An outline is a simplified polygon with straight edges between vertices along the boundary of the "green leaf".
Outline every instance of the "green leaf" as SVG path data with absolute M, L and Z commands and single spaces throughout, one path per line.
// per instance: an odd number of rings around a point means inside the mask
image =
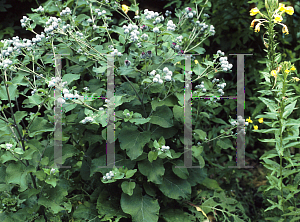
M 134 195 L 133 194 L 133 189 L 135 188 L 136 184 L 137 183 L 133 182 L 124 181 L 121 185 L 122 191 L 130 196 Z
M 41 117 L 36 117 L 33 121 L 28 131 L 30 137 L 33 137 L 37 135 L 41 134 L 45 132 L 53 132 L 54 130 L 54 126 L 50 124 L 49 124 L 47 120 Z
M 132 217 L 132 221 L 135 222 L 157 222 L 158 220 L 158 216 L 160 207 L 157 200 L 155 200 L 147 195 L 143 196 L 142 197 L 142 192 L 140 187 L 138 186 L 137 185 L 133 191 L 133 195 L 131 196 L 128 195 L 124 193 L 122 193 L 121 198 L 121 202 L 120 200 L 122 210 L 126 213 L 131 215 Z
M 188 197 L 191 193 L 191 186 L 187 181 L 187 180 L 179 178 L 173 173 L 168 170 L 166 170 L 166 174 L 164 175 L 162 184 L 157 185 L 164 195 L 170 198 L 178 200 L 182 198 L 188 198 Z
M 141 174 L 142 174 L 148 178 L 147 182 L 152 182 L 156 184 L 161 184 L 162 182 L 162 176 L 163 176 L 165 172 L 165 168 L 164 168 L 162 159 L 158 158 L 160 159 L 154 160 L 151 164 L 147 159 L 142 161 L 138 162 L 138 168 Z
M 232 141 L 231 143 L 230 139 L 226 138 L 221 138 L 223 139 L 219 139 L 217 142 L 217 145 L 221 147 L 223 149 L 227 149 L 233 147 L 232 145 Z
M 65 81 L 69 84 L 75 80 L 81 79 L 80 78 L 80 74 L 66 74 L 62 76 L 62 82 L 66 82 Z
M 207 51 L 205 49 L 199 46 L 195 48 L 191 51 L 194 51 L 198 53 L 199 54 L 203 54 Z
M 158 153 L 153 151 L 150 151 L 148 154 L 148 159 L 150 163 L 152 163 L 154 159 L 155 161 L 157 159 Z
M 138 131 L 136 126 L 124 126 L 126 127 L 122 128 L 118 136 L 118 138 L 120 142 L 120 146 L 122 150 L 126 150 L 127 155 L 129 156 L 131 160 L 133 160 L 139 157 L 143 152 L 143 148 L 145 144 L 149 142 L 151 137 L 151 132 L 147 131 L 143 132 Z
M 184 166 L 184 162 L 181 160 L 176 160 L 172 163 L 174 163 L 174 165 L 172 165 L 172 170 L 174 173 L 175 174 L 180 178 L 183 179 L 187 179 L 189 177 L 189 173 L 187 169 L 188 168 L 177 168 L 174 166 Z
M 295 101 L 285 107 L 284 109 L 283 118 L 285 119 L 292 113 L 295 108 L 295 106 L 297 102 L 298 101 Z
M 11 101 L 15 101 L 15 97 L 18 97 L 17 85 L 9 85 L 8 88 L 9 93 Z M 0 98 L 3 102 L 3 100 L 8 100 L 7 91 L 6 93 L 6 88 L 3 84 L 0 88 Z
M 169 128 L 173 126 L 172 119 L 173 115 L 171 110 L 165 104 L 164 106 L 160 106 L 156 108 L 156 110 L 151 117 L 150 123 L 158 125 L 164 128 Z
M 209 178 L 207 177 L 201 184 L 208 188 L 212 190 L 221 191 L 222 191 L 222 187 L 221 189 L 217 181 Z
M 276 105 L 274 101 L 273 100 L 261 97 L 257 97 L 265 104 L 266 104 L 266 105 L 270 110 L 274 115 L 276 112 Z
M 125 44 L 125 38 L 121 35 L 119 35 L 119 41 L 120 43 Z
M 137 169 L 133 169 L 135 170 L 128 170 L 126 173 L 126 178 L 129 178 L 133 176 L 137 171 Z
M 207 137 L 207 133 L 204 131 L 199 129 L 196 129 L 192 131 L 198 135 L 200 140 L 205 141 L 203 140 Z

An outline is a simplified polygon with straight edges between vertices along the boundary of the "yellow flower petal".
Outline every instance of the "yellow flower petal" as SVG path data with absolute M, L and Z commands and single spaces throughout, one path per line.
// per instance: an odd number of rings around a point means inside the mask
M 272 70 L 271 73 L 271 75 L 275 77 L 276 75 L 277 77 L 277 73 L 276 70 Z
M 247 119 L 246 120 L 247 122 L 252 123 L 254 122 L 250 119 L 250 117 Z
M 255 32 L 259 32 L 260 31 L 260 27 L 261 23 L 258 23 L 255 27 Z
M 287 73 L 291 72 L 287 69 L 286 71 L 285 69 L 285 73 L 289 74 Z
M 250 11 L 250 15 L 253 16 L 259 13 L 259 10 L 256 6 L 254 9 L 253 7 Z
M 292 71 L 295 71 L 296 69 L 293 65 L 291 68 Z
M 198 60 L 194 60 L 195 64 L 198 64 L 199 63 Z
M 259 123 L 263 123 L 263 118 L 259 118 L 258 122 L 259 120 Z
M 278 7 L 279 11 L 285 11 L 285 6 L 284 8 L 285 5 L 281 3 L 279 3 L 279 9 Z
M 286 25 L 283 25 L 282 32 L 285 33 L 287 34 L 285 35 L 289 34 L 288 29 Z
M 122 5 L 122 9 L 125 13 L 126 15 L 128 13 L 129 9 L 129 7 L 124 4 Z
M 287 7 L 285 7 L 285 12 L 290 15 L 293 15 L 294 11 L 293 7 L 289 6 Z
M 275 16 L 274 14 L 274 22 L 276 23 L 277 22 L 281 22 L 283 19 L 281 15 L 276 14 Z
M 257 130 L 258 128 L 258 126 L 256 124 L 254 127 L 254 130 Z

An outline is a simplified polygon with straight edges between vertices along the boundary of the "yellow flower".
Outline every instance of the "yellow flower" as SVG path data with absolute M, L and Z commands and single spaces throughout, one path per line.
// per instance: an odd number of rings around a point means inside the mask
M 260 31 L 260 27 L 261 23 L 258 23 L 255 27 L 255 32 L 259 32 Z
M 281 15 L 276 14 L 275 16 L 274 14 L 274 22 L 276 23 L 277 22 L 281 22 L 283 19 Z
M 293 80 L 298 82 L 299 80 L 300 82 L 300 79 L 297 77 L 292 77 Z
M 129 9 L 129 7 L 124 4 L 122 5 L 122 9 L 125 13 L 126 15 L 128 13 Z
M 254 127 L 254 130 L 258 130 L 258 126 L 256 124 Z
M 291 71 L 295 71 L 296 69 L 293 65 L 291 68 Z
M 288 29 L 286 25 L 283 25 L 282 32 L 285 33 L 287 34 L 285 35 L 289 34 Z
M 290 7 L 285 7 L 285 12 L 290 15 L 293 15 L 294 11 L 293 7 L 289 6 Z
M 198 64 L 199 63 L 198 60 L 194 60 L 195 64 Z
M 259 13 L 259 10 L 256 6 L 254 9 L 253 7 L 250 11 L 250 15 L 253 16 Z
M 272 76 L 276 77 L 277 75 L 277 74 L 276 70 L 272 70 L 271 73 Z
M 253 28 L 256 21 L 255 20 L 257 19 L 254 19 L 251 23 L 250 27 Z
M 284 8 L 285 5 L 281 3 L 279 3 L 279 9 L 278 7 L 279 11 L 285 11 L 285 6 Z
M 259 118 L 258 122 L 259 120 L 259 123 L 263 123 L 263 118 Z
M 252 123 L 254 122 L 250 119 L 250 117 L 247 119 L 246 120 L 247 122 Z
M 291 71 L 287 69 L 288 70 L 285 70 L 286 75 L 287 74 Z

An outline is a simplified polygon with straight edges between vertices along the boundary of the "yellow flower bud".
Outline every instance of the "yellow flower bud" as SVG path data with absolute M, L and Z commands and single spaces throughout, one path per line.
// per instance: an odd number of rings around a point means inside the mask
M 291 71 L 295 71 L 296 69 L 293 65 L 291 68 Z
M 254 127 L 254 130 L 258 130 L 258 126 L 256 124 Z
M 287 36 L 289 34 L 288 29 L 286 25 L 283 25 L 282 31 L 284 34 L 285 32 Z
M 259 13 L 259 10 L 256 6 L 254 9 L 253 7 L 250 11 L 250 15 L 253 16 Z
M 258 23 L 255 27 L 255 32 L 259 32 L 260 31 L 260 27 L 261 23 Z
M 259 118 L 258 122 L 259 120 L 259 123 L 263 123 L 263 118 Z

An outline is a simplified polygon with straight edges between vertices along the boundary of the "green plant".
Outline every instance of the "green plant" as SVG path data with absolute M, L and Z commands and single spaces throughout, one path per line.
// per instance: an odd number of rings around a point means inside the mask
M 214 179 L 210 179 L 204 166 L 205 161 L 221 170 L 236 163 L 229 156 L 236 151 L 230 138 L 235 138 L 231 130 L 236 128 L 216 116 L 224 109 L 229 115 L 233 102 L 226 102 L 224 107 L 212 98 L 208 101 L 197 101 L 193 103 L 198 106 L 193 116 L 194 127 L 193 137 L 197 144 L 192 146 L 193 161 L 203 168 L 174 168 L 184 165 L 183 157 L 184 95 L 185 69 L 184 64 L 177 64 L 185 58 L 177 55 L 191 52 L 203 55 L 206 51 L 200 46 L 207 38 L 215 33 L 214 28 L 206 24 L 206 17 L 202 15 L 203 9 L 199 12 L 198 3 L 203 8 L 209 2 L 197 1 L 195 5 L 189 3 L 184 11 L 175 9 L 176 20 L 163 25 L 164 18 L 157 13 L 146 10 L 140 16 L 136 15 L 134 23 L 126 13 L 139 11 L 136 3 L 128 7 L 122 7 L 117 3 L 78 0 L 65 2 L 49 1 L 44 5 L 44 10 L 34 9 L 34 13 L 22 18 L 21 25 L 37 35 L 30 41 L 15 37 L 11 40 L 2 41 L 2 90 L 0 94 L 2 101 L 8 101 L 2 107 L 1 125 L 4 129 L 1 133 L 1 156 L 1 178 L 6 178 L 2 182 L 1 191 L 19 195 L 20 200 L 25 200 L 13 214 L 8 211 L 9 205 L 4 208 L 0 216 L 2 221 L 47 220 L 65 221 L 73 219 L 77 221 L 86 220 L 104 221 L 125 218 L 130 218 L 134 221 L 174 221 L 175 216 L 183 220 L 194 221 L 207 219 L 206 211 L 210 213 L 220 220 L 237 221 L 248 220 L 242 205 L 232 198 L 225 196 L 225 192 Z M 198 86 L 202 91 L 195 91 L 195 96 L 222 96 L 224 87 L 233 85 L 213 77 L 218 72 L 227 72 L 233 67 L 219 50 L 211 62 L 208 56 L 193 60 L 193 71 L 197 76 L 192 82 L 202 81 Z M 110 168 L 97 168 L 106 165 L 107 115 L 104 101 L 93 99 L 106 93 L 107 81 L 104 75 L 107 69 L 107 58 L 102 54 L 114 54 L 116 59 L 114 69 L 116 87 L 115 100 L 116 125 L 115 129 L 115 166 Z M 63 140 L 62 158 L 63 164 L 73 167 L 55 169 L 53 147 L 54 100 L 52 88 L 59 79 L 53 76 L 54 69 L 57 65 L 52 56 L 44 53 L 51 53 L 56 54 L 68 54 L 67 67 L 63 72 L 61 85 L 64 96 L 58 102 L 62 104 Z M 26 98 L 23 103 L 28 108 L 37 108 L 37 112 L 33 115 L 19 109 L 17 98 L 19 93 L 18 86 L 26 86 L 23 94 Z M 114 25 L 110 27 L 112 12 L 117 10 L 125 19 L 119 23 L 123 28 Z M 188 212 L 184 212 L 183 208 L 187 207 L 184 201 L 197 201 L 201 199 L 201 211 L 188 205 Z M 45 33 L 37 34 L 33 29 L 38 25 L 44 26 Z M 46 16 L 46 13 L 60 15 L 60 18 Z M 20 125 L 24 118 L 28 123 L 27 127 Z M 188 22 L 195 23 L 193 29 L 187 26 Z M 139 37 L 139 26 L 145 35 Z M 210 121 L 221 125 L 210 127 Z M 42 108 L 45 109 L 42 117 L 38 117 Z M 205 192 L 197 193 L 198 188 L 205 189 Z M 210 156 L 212 146 L 216 155 Z M 200 125 L 199 122 L 207 123 L 207 126 Z M 50 165 L 54 169 L 44 169 Z
M 272 211 L 272 217 L 265 213 L 265 219 L 273 221 L 299 221 L 299 198 L 297 194 L 299 191 L 298 187 L 299 185 L 300 172 L 298 168 L 299 154 L 292 155 L 290 151 L 290 147 L 299 148 L 299 131 L 300 123 L 299 119 L 294 119 L 290 117 L 291 113 L 296 109 L 297 100 L 300 96 L 295 96 L 290 87 L 300 80 L 299 78 L 291 75 L 297 75 L 297 70 L 291 63 L 286 61 L 282 62 L 280 53 L 275 53 L 277 44 L 275 40 L 275 36 L 274 26 L 277 24 L 283 25 L 282 32 L 288 34 L 288 29 L 286 25 L 279 23 L 283 20 L 282 15 L 285 13 L 292 15 L 294 11 L 293 7 L 287 6 L 281 3 L 278 5 L 278 0 L 266 0 L 265 3 L 268 15 L 262 14 L 257 7 L 252 9 L 250 13 L 252 16 L 258 13 L 266 19 L 254 19 L 251 24 L 251 27 L 254 27 L 255 22 L 258 22 L 255 27 L 255 31 L 259 32 L 261 24 L 265 23 L 269 24 L 267 33 L 269 37 L 267 42 L 265 43 L 268 61 L 267 64 L 269 72 L 263 72 L 266 81 L 261 83 L 270 89 L 258 91 L 271 98 L 259 97 L 260 100 L 267 105 L 269 111 L 264 114 L 258 115 L 254 118 L 260 118 L 260 122 L 271 128 L 258 130 L 258 126 L 253 126 L 257 132 L 274 134 L 275 138 L 269 139 L 258 139 L 263 142 L 270 142 L 275 145 L 275 149 L 269 151 L 260 157 L 264 166 L 271 171 L 267 176 L 269 185 L 263 186 L 258 190 L 263 191 L 265 197 L 271 206 L 263 211 Z M 277 208 L 281 211 L 274 210 Z M 267 118 L 271 121 L 266 121 Z

